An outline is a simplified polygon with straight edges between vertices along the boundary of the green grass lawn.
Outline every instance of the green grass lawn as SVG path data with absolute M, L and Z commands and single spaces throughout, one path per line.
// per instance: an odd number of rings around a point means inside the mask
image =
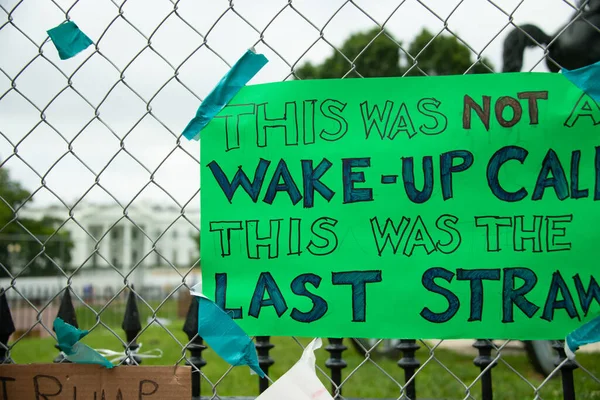
M 416 378 L 418 398 L 437 399 L 463 399 L 467 393 L 464 385 L 458 381 L 442 367 L 441 362 L 467 385 L 471 385 L 479 371 L 473 364 L 473 356 L 460 354 L 446 350 L 435 350 L 436 360 L 427 361 L 429 357 L 429 350 L 421 348 L 417 353 L 418 360 L 425 365 Z M 351 375 L 343 387 L 344 397 L 400 398 L 400 388 L 371 361 L 367 361 L 351 347 L 350 342 L 345 342 L 349 349 L 342 354 L 348 366 L 344 371 L 344 379 Z M 139 341 L 143 344 L 142 351 L 160 347 L 163 351 L 163 357 L 159 359 L 145 359 L 143 365 L 172 365 L 181 361 L 182 349 L 179 343 L 187 344 L 187 336 L 181 331 L 183 320 L 175 320 L 168 327 L 175 337 L 171 337 L 163 327 L 153 324 L 142 334 Z M 533 387 L 501 362 L 493 371 L 494 399 L 531 399 L 535 396 Z M 20 340 L 14 345 L 11 354 L 16 363 L 49 363 L 58 354 L 52 338 L 33 338 Z M 216 391 L 220 396 L 252 396 L 258 394 L 258 378 L 251 374 L 248 367 L 235 367 L 217 384 Z M 275 362 L 270 371 L 271 378 L 275 380 L 289 369 L 300 357 L 302 349 L 291 337 L 275 337 L 271 339 L 275 347 L 270 353 Z M 108 348 L 116 351 L 123 349 L 120 341 L 106 328 L 99 326 L 82 341 L 95 348 Z M 535 386 L 539 386 L 543 379 L 533 371 L 524 353 L 511 353 L 501 357 Z M 575 370 L 577 399 L 600 399 L 600 385 L 581 370 Z M 209 364 L 202 369 L 210 381 L 217 382 L 230 367 L 208 348 L 202 355 Z M 551 379 L 538 394 L 544 399 L 562 399 L 560 379 Z M 600 355 L 580 354 L 577 358 L 580 363 L 596 376 L 600 377 Z M 395 360 L 377 359 L 379 366 L 399 382 L 403 382 L 403 370 L 398 367 Z M 322 349 L 317 351 L 318 366 L 327 371 L 324 364 L 329 354 Z M 479 381 L 471 390 L 471 395 L 476 399 L 481 398 Z M 202 393 L 208 396 L 211 392 L 211 384 L 203 380 Z M 80 324 L 84 329 L 92 325 L 93 318 Z M 113 328 L 123 339 L 125 333 L 119 328 Z M 328 388 L 329 384 L 325 377 L 319 376 Z M 301 343 L 306 344 L 311 339 L 300 339 Z
M 171 300 L 167 301 L 162 304 L 158 301 L 151 301 L 146 304 L 142 301 L 138 299 L 137 303 L 141 321 L 143 326 L 147 320 L 147 318 L 152 316 L 155 309 L 157 318 L 170 319 L 177 318 L 177 301 Z M 125 299 L 119 298 L 106 306 L 104 302 L 100 305 L 95 305 L 91 307 L 99 314 L 101 319 L 104 324 L 113 327 L 120 327 L 124 316 L 126 303 Z M 85 306 L 77 306 L 76 311 L 78 324 L 82 327 L 88 329 L 94 325 L 97 319 L 96 313 Z M 106 309 L 102 310 L 105 305 Z

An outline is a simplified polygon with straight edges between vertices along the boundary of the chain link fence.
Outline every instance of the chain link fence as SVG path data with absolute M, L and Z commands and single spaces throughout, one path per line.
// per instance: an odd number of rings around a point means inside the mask
M 170 365 L 188 363 L 201 372 L 203 397 L 254 396 L 269 383 L 248 375 L 247 369 L 233 369 L 218 359 L 194 333 L 193 311 L 188 291 L 200 278 L 199 145 L 182 139 L 181 132 L 202 100 L 247 47 L 266 55 L 270 62 L 250 83 L 258 83 L 314 77 L 359 77 L 390 73 L 373 67 L 371 50 L 383 42 L 394 47 L 395 75 L 500 72 L 505 34 L 527 21 L 553 33 L 545 45 L 526 31 L 533 48 L 525 54 L 523 70 L 545 71 L 548 49 L 573 22 L 587 20 L 584 12 L 594 5 L 565 0 L 501 0 L 290 1 L 96 0 L 0 0 L 0 259 L 1 285 L 10 305 L 16 332 L 12 333 L 7 320 L 0 321 L 0 333 L 11 333 L 2 362 L 49 362 L 57 356 L 51 324 L 56 314 L 72 309 L 80 327 L 91 330 L 88 344 L 139 351 L 160 348 L 164 356 L 150 359 L 126 358 L 121 362 Z M 583 353 L 574 363 L 553 353 L 548 343 L 492 342 L 418 341 L 332 340 L 318 359 L 319 375 L 336 396 L 398 398 L 493 398 L 571 398 L 573 387 L 580 398 L 600 398 L 599 356 Z M 262 367 L 269 370 L 270 381 L 279 378 L 298 358 L 308 338 L 256 338 Z M 72 19 L 95 43 L 73 59 L 61 61 L 45 31 Z M 141 311 L 137 324 L 126 311 L 126 298 L 132 294 Z M 456 38 L 443 55 L 438 44 L 445 38 Z M 360 32 L 369 32 L 363 42 L 348 39 Z M 450 61 L 460 49 L 461 62 Z M 561 64 L 550 56 L 549 65 Z

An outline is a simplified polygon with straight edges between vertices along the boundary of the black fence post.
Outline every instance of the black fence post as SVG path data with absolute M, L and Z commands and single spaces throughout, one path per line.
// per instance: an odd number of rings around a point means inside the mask
M 9 355 L 8 348 L 8 342 L 10 337 L 15 331 L 14 321 L 13 321 L 5 291 L 3 288 L 0 288 L 0 364 L 12 364 L 13 362 Z
M 415 357 L 415 353 L 420 347 L 416 342 L 416 340 L 400 340 L 396 348 L 402 352 L 402 357 L 396 364 L 404 370 L 405 382 L 405 396 L 411 400 L 416 400 L 416 384 L 415 380 L 409 381 L 414 375 L 416 370 L 418 369 L 420 365 L 419 361 Z M 407 385 L 406 382 L 410 382 Z
M 136 343 L 136 337 L 141 331 L 141 323 L 138 309 L 136 296 L 133 285 L 131 285 L 126 305 L 124 317 L 122 324 L 122 328 L 125 332 L 126 336 L 126 343 L 124 347 L 126 353 L 135 353 L 140 346 Z M 123 363 L 125 365 L 137 365 L 141 363 L 141 359 L 133 354 L 133 355 L 126 358 Z
M 65 322 L 77 328 L 79 328 L 75 311 L 70 293 L 70 287 L 67 287 L 64 292 L 61 301 L 57 315 L 59 317 Z M 64 353 L 60 349 L 58 343 L 53 346 L 59 351 L 59 355 L 52 361 L 55 363 L 70 363 L 70 361 L 66 359 Z
M 185 363 L 193 368 L 191 373 L 192 381 L 192 398 L 195 400 L 199 400 L 201 395 L 201 376 L 200 369 L 208 363 L 202 358 L 202 353 L 207 347 L 203 344 L 203 340 L 198 334 L 198 319 L 199 303 L 197 298 L 192 296 L 190 304 L 184 325 L 183 330 L 186 334 L 190 342 L 187 347 L 191 355 Z
M 330 353 L 330 358 L 326 359 L 325 366 L 331 369 L 332 389 L 332 395 L 336 400 L 341 399 L 342 390 L 341 386 L 342 378 L 342 369 L 347 367 L 347 363 L 343 360 L 342 354 L 347 348 L 343 343 L 343 339 L 334 339 L 330 338 L 329 343 L 324 349 Z
M 491 356 L 494 347 L 490 340 L 479 339 L 474 342 L 473 347 L 478 350 L 478 355 L 474 360 L 474 364 L 483 372 L 490 364 L 494 363 L 483 375 L 481 379 L 482 396 L 482 400 L 493 400 L 492 375 L 492 369 L 497 365 Z
M 571 360 L 567 360 L 560 369 L 562 381 L 563 395 L 563 400 L 574 400 L 576 399 L 574 382 L 573 371 L 578 368 L 577 364 Z M 555 363 L 556 366 L 560 365 L 563 361 L 567 358 L 564 349 L 564 341 L 554 341 L 552 346 L 558 354 L 558 357 Z
M 274 364 L 274 361 L 269 355 L 270 350 L 275 347 L 270 341 L 270 336 L 256 336 L 256 346 L 258 357 L 259 366 L 268 377 L 268 369 Z M 259 378 L 259 392 L 262 393 L 268 388 L 269 384 L 269 380 L 265 377 L 263 378 Z

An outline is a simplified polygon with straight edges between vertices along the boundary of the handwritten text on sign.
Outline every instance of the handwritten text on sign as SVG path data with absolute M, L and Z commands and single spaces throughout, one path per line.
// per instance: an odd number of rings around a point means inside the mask
M 74 400 L 83 399 L 126 400 L 130 399 L 149 400 L 175 400 L 191 398 L 191 372 L 190 367 L 181 366 L 175 367 L 155 367 L 121 366 L 111 369 L 96 365 L 66 364 L 47 364 L 13 365 L 0 365 L 0 400 Z
M 245 87 L 202 133 L 202 240 L 203 290 L 243 326 L 249 335 L 297 335 L 335 337 L 496 338 L 559 339 L 600 310 L 597 259 L 600 188 L 600 107 L 559 74 L 505 74 L 451 77 L 370 79 L 291 82 Z

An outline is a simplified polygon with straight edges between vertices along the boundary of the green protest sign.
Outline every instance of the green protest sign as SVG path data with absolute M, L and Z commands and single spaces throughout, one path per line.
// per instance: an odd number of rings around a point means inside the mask
M 334 337 L 559 339 L 600 312 L 599 270 L 597 263 L 600 187 L 600 109 L 594 101 L 561 75 L 526 73 L 445 77 L 297 81 L 245 87 L 201 134 L 202 277 L 204 294 L 225 309 L 251 335 L 288 335 Z

